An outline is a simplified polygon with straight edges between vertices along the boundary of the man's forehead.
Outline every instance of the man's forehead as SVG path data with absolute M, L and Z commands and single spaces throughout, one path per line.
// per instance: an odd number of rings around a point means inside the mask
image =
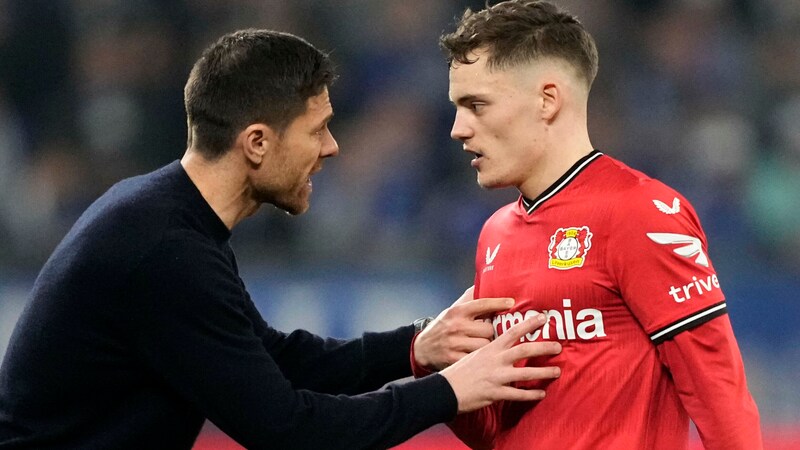
M 513 87 L 509 75 L 503 71 L 494 70 L 490 71 L 485 67 L 477 62 L 473 64 L 461 64 L 450 69 L 450 83 L 449 92 L 450 100 L 456 102 L 466 97 L 474 97 L 487 96 L 507 89 Z
M 332 108 L 330 100 L 329 91 L 326 85 L 319 94 L 312 96 L 307 99 L 307 104 L 309 109 L 315 109 L 320 110 L 328 108 Z
M 311 97 L 307 101 L 307 106 L 306 113 L 313 116 L 314 120 L 329 120 L 329 116 L 333 115 L 333 109 L 327 87 L 319 94 Z
M 552 71 L 548 69 L 553 66 L 549 60 L 533 61 L 529 63 L 500 68 L 487 66 L 486 58 L 482 57 L 471 64 L 458 64 L 451 67 L 449 72 L 450 88 L 449 92 L 451 101 L 457 101 L 459 97 L 468 96 L 484 96 L 507 93 L 511 91 L 528 90 L 539 82 L 543 76 Z

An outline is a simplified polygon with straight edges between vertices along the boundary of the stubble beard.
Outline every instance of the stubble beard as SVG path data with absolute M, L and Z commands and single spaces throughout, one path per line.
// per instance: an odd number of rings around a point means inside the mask
M 282 195 L 277 195 L 273 192 L 267 189 L 256 187 L 253 194 L 256 201 L 260 204 L 270 204 L 292 216 L 296 216 L 305 213 L 309 208 L 309 200 L 303 198 L 300 192 L 296 191 L 289 192 Z
M 294 216 L 300 215 L 304 213 L 308 210 L 310 205 L 308 199 L 303 200 L 299 195 L 293 195 L 286 200 L 278 199 L 271 204 L 284 211 L 289 215 Z

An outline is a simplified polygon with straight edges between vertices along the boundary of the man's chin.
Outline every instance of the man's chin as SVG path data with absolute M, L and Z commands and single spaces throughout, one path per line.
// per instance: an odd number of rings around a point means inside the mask
M 484 189 L 494 189 L 500 187 L 502 187 L 495 181 L 497 180 L 490 180 L 479 175 L 477 179 L 477 182 L 480 187 Z
M 309 208 L 309 201 L 304 201 L 306 202 L 301 202 L 289 204 L 287 203 L 279 204 L 275 204 L 276 207 L 284 211 L 291 216 L 295 216 L 300 215 L 306 212 Z
M 492 190 L 503 189 L 508 188 L 514 185 L 509 183 L 504 182 L 500 182 L 496 180 L 490 181 L 492 182 L 478 180 L 478 184 L 482 189 L 487 190 Z

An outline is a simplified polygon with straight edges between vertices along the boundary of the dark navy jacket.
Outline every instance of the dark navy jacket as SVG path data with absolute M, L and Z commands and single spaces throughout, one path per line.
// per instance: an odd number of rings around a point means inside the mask
M 458 408 L 455 396 L 445 379 L 437 375 L 372 392 L 388 382 L 410 374 L 409 349 L 414 327 L 406 326 L 390 332 L 365 334 L 358 340 L 323 339 L 302 330 L 287 335 L 268 326 L 254 306 L 240 278 L 227 230 L 177 161 L 152 173 L 122 181 L 97 200 L 82 216 L 47 261 L 35 283 L 27 305 L 14 332 L 0 372 L 0 448 L 65 449 L 191 449 L 206 417 L 246 448 L 291 448 L 330 449 L 385 448 L 399 443 L 434 424 L 453 419 Z

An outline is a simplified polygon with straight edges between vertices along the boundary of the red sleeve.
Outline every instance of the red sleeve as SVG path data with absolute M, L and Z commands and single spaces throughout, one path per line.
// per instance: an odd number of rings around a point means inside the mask
M 708 254 L 707 240 L 695 211 L 684 197 L 663 184 L 649 179 L 627 193 L 625 200 L 618 203 L 614 248 L 622 249 L 609 254 L 608 262 L 616 278 L 621 295 L 656 347 L 660 358 L 672 375 L 681 402 L 696 425 L 706 449 L 762 449 L 758 410 L 746 386 L 743 363 L 727 314 L 727 307 L 720 283 Z
M 722 315 L 694 328 L 680 333 L 657 346 L 660 358 L 670 371 L 683 405 L 696 425 L 704 446 L 706 450 L 763 449 L 758 409 L 747 388 L 742 359 L 727 315 Z
M 417 363 L 415 356 L 414 348 L 414 344 L 419 334 L 420 333 L 416 333 L 412 339 L 410 353 L 410 360 L 412 372 L 414 378 L 421 378 L 429 375 L 435 372 L 427 369 L 421 365 Z
M 492 449 L 494 445 L 494 438 L 497 426 L 497 411 L 498 405 L 495 404 L 473 412 L 458 415 L 453 421 L 447 424 L 458 438 L 473 449 Z M 412 372 L 415 378 L 422 378 L 434 373 L 417 363 L 414 352 L 414 342 L 419 334 L 416 334 L 412 339 L 410 356 Z
M 498 424 L 498 403 L 472 412 L 458 415 L 455 419 L 447 424 L 448 426 L 460 440 L 472 449 L 484 449 L 489 450 L 493 448 Z
M 447 424 L 448 426 L 460 440 L 473 449 L 493 449 L 498 425 L 499 409 L 503 403 L 499 402 L 494 404 L 473 412 L 458 415 L 453 421 Z M 474 298 L 481 298 L 480 276 L 478 276 L 477 268 L 480 265 L 482 256 L 479 249 L 476 255 L 476 275 L 474 279 Z M 483 237 L 483 231 L 478 240 L 478 249 L 482 248 L 483 242 L 481 238 Z M 411 367 L 415 375 L 417 374 L 416 368 Z

